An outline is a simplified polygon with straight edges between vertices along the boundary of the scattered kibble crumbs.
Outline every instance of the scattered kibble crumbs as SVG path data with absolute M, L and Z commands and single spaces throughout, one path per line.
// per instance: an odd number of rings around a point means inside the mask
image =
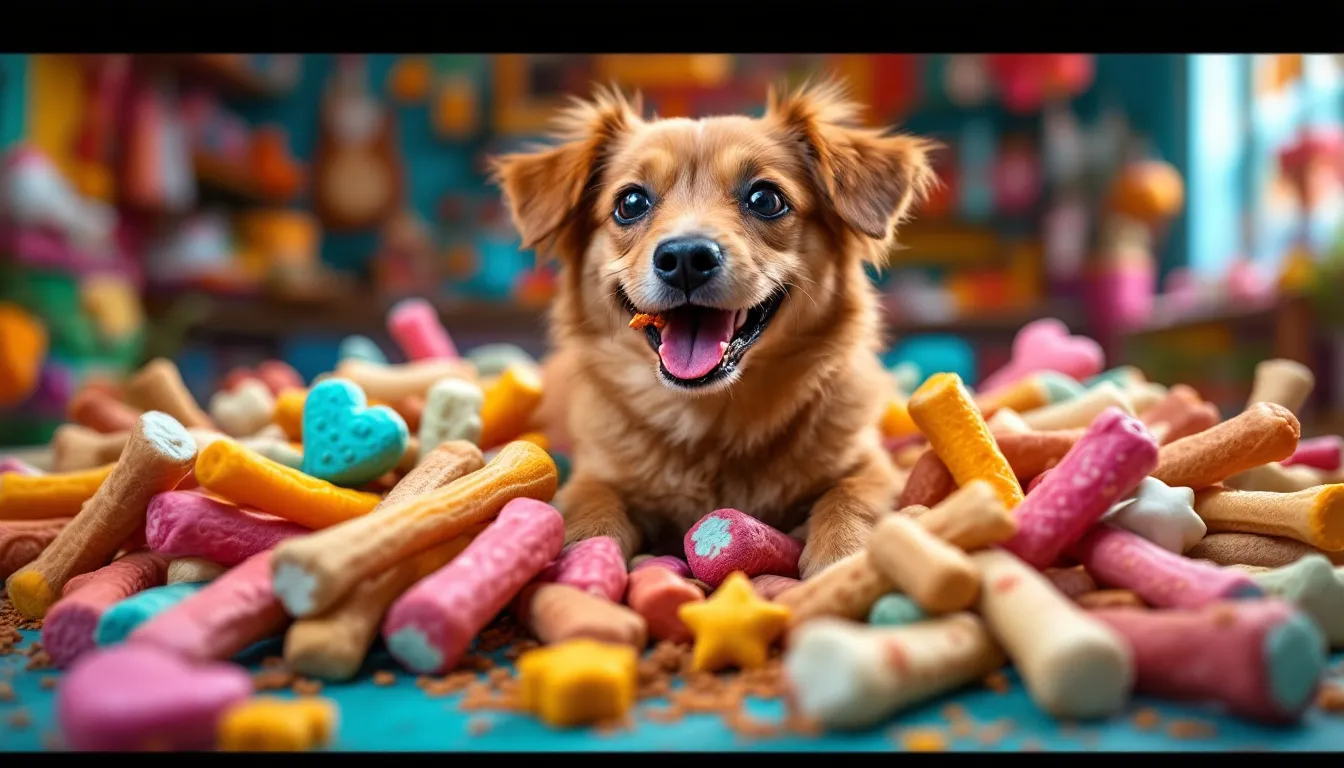
M 1144 708 L 1137 711 L 1132 718 L 1132 725 L 1136 730 L 1145 731 L 1151 730 L 1157 727 L 1160 722 L 1160 715 L 1155 709 L 1149 708 Z
M 8 724 L 11 728 L 20 730 L 28 728 L 32 724 L 32 719 L 29 713 L 23 709 L 18 709 L 10 714 L 7 719 Z
M 492 726 L 491 722 L 487 719 L 479 717 L 473 717 L 468 719 L 466 727 L 468 734 L 473 737 L 478 737 L 487 733 L 491 730 Z
M 12 702 L 16 698 L 14 690 L 11 684 L 7 682 L 0 682 L 0 702 Z
M 286 668 L 287 666 L 283 658 L 275 656 L 269 656 L 262 659 L 260 666 L 264 669 L 279 669 Z
M 58 678 L 54 676 L 47 676 L 40 679 L 39 684 L 40 687 L 45 690 L 51 690 L 57 687 L 58 682 Z
M 31 620 L 22 615 L 12 604 L 7 597 L 0 599 L 0 626 L 11 630 L 40 630 L 42 626 L 42 620 Z M 17 644 L 21 638 L 16 637 L 13 644 Z
M 1001 694 L 1007 693 L 1010 687 L 1007 677 L 1002 673 L 996 671 L 986 676 L 983 681 L 985 686 L 996 693 Z
M 976 729 L 974 722 L 964 719 L 960 719 L 952 722 L 950 728 L 952 735 L 957 738 L 967 738 L 973 735 Z
M 927 728 L 913 728 L 900 732 L 898 741 L 905 750 L 913 752 L 936 752 L 947 751 L 948 743 L 946 736 L 938 730 Z
M 252 679 L 254 690 L 259 692 L 283 690 L 290 687 L 294 682 L 296 677 L 294 673 L 285 669 L 273 669 L 269 670 L 263 670 L 253 674 Z
M 1324 711 L 1333 713 L 1344 712 L 1344 688 L 1336 684 L 1328 683 L 1321 687 L 1317 697 L 1317 705 Z
M 50 669 L 52 666 L 51 656 L 36 643 L 29 647 L 29 659 L 24 668 L 29 671 Z
M 600 721 L 593 724 L 593 729 L 598 736 L 610 736 L 622 731 L 627 730 L 632 727 L 633 723 L 626 714 L 621 716 Z
M 685 711 L 679 706 L 674 704 L 666 706 L 644 708 L 641 713 L 645 718 L 653 722 L 660 723 L 667 723 L 679 721 L 685 716 Z
M 781 728 L 779 724 L 755 717 L 741 710 L 735 710 L 725 714 L 723 719 L 726 726 L 737 735 L 744 738 L 764 738 L 779 735 Z
M 291 686 L 293 693 L 299 696 L 315 696 L 321 693 L 323 689 L 323 685 L 320 681 L 308 679 L 296 679 Z
M 373 684 L 377 686 L 390 686 L 395 684 L 397 676 L 394 672 L 386 670 L 379 670 L 374 673 L 372 677 Z
M 986 725 L 978 730 L 976 734 L 976 741 L 983 746 L 989 746 L 997 744 L 1012 730 L 1012 724 L 1010 720 L 1003 719 Z
M 1176 720 L 1169 723 L 1165 729 L 1168 736 L 1174 739 L 1191 740 L 1212 738 L 1217 735 L 1217 728 L 1211 723 L 1203 721 L 1188 720 Z

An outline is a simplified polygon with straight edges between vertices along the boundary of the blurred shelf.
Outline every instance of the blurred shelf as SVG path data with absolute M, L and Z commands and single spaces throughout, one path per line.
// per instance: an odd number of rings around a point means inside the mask
M 282 198 L 268 194 L 262 190 L 260 185 L 245 168 L 244 164 L 197 153 L 192 157 L 194 174 L 203 197 L 224 198 L 231 202 L 256 205 L 280 205 L 286 201 Z
M 1272 332 L 1272 323 L 1277 313 L 1289 302 L 1297 298 L 1285 296 L 1267 300 L 1232 304 L 1221 302 L 1214 304 L 1198 305 L 1180 309 L 1159 300 L 1155 305 L 1152 319 L 1144 325 L 1126 330 L 1124 335 L 1137 336 L 1184 330 L 1209 325 L 1231 325 L 1242 327 L 1263 325 L 1264 330 Z
M 178 76 L 185 83 L 197 84 L 212 88 L 227 97 L 253 99 L 274 99 L 283 96 L 291 89 L 287 86 L 273 81 L 227 54 L 135 54 L 135 64 L 147 71 L 167 73 Z
M 1026 324 L 1041 318 L 1050 317 L 1059 319 L 1075 333 L 1083 332 L 1086 326 L 1086 319 L 1080 307 L 1070 302 L 1054 301 L 1036 307 L 963 315 L 943 321 L 906 318 L 899 317 L 892 309 L 886 308 L 889 333 L 900 335 L 939 333 L 984 336 L 1013 336 Z

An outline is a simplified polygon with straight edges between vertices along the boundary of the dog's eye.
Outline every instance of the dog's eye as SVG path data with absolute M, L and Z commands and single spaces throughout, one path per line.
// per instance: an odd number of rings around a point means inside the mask
M 746 206 L 750 212 L 764 219 L 771 219 L 779 217 L 788 211 L 788 206 L 781 193 L 778 189 L 769 183 L 760 182 L 752 186 L 746 198 Z
M 651 209 L 651 202 L 647 194 L 641 190 L 634 189 L 623 192 L 617 200 L 614 212 L 614 217 L 618 223 L 625 225 L 632 223 L 645 215 Z

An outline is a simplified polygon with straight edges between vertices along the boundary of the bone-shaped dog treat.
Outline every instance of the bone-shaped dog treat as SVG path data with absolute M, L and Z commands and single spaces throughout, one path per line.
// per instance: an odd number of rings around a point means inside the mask
M 563 548 L 564 520 L 552 506 L 533 499 L 517 498 L 504 505 L 495 521 L 447 566 L 415 585 L 393 604 L 384 623 L 383 636 L 390 652 L 405 668 L 422 673 L 441 672 L 456 665 L 473 638 L 500 612 L 531 578 L 538 574 Z
M 1206 430 L 1161 446 L 1158 468 L 1151 475 L 1173 487 L 1187 487 L 1199 491 L 1243 471 L 1291 456 L 1300 436 L 1300 424 L 1290 411 L 1279 405 L 1262 402 L 1252 406 L 1238 415 Z
M 344 338 L 338 348 L 338 360 L 343 361 L 349 359 L 355 359 L 381 365 L 385 365 L 389 362 L 386 356 L 379 346 L 372 340 L 365 336 L 359 335 L 352 335 Z
M 1003 546 L 1037 568 L 1044 568 L 1053 564 L 1064 550 L 1079 539 L 1119 498 L 1128 493 L 1158 464 L 1158 448 L 1154 439 L 1137 419 L 1113 408 L 1108 408 L 1093 423 L 1060 463 L 1048 474 L 1015 511 L 1018 533 Z
M 174 559 L 169 563 L 166 584 L 171 585 L 185 583 L 204 583 L 212 581 L 220 576 L 228 570 L 223 566 L 200 557 L 183 557 Z
M 1004 505 L 1012 510 L 1022 499 L 1022 492 L 1011 466 L 1000 450 L 959 376 L 955 374 L 937 373 L 926 380 L 910 398 L 908 405 L 911 416 L 929 441 L 931 447 L 960 486 L 978 479 L 987 481 L 994 487 Z M 902 498 L 902 506 L 919 503 Z
M 1072 599 L 1097 590 L 1097 584 L 1083 566 L 1075 566 L 1067 568 L 1047 568 L 1042 571 L 1042 575 L 1050 581 L 1054 587 L 1064 595 Z
M 133 407 L 101 391 L 90 389 L 86 389 L 76 394 L 67 404 L 66 413 L 72 423 L 102 433 L 127 432 L 134 428 L 136 422 L 141 414 L 141 410 Z
M 503 343 L 493 343 L 479 346 L 472 349 L 466 353 L 466 357 L 475 364 L 479 375 L 483 377 L 494 377 L 500 375 L 512 364 L 519 364 L 536 366 L 537 362 L 534 357 L 521 348 L 513 344 Z
M 749 577 L 765 574 L 798 577 L 798 561 L 803 548 L 802 542 L 736 509 L 719 509 L 704 517 L 687 531 L 683 541 L 687 560 L 696 578 L 715 588 L 732 572 L 741 571 Z
M 639 651 L 644 650 L 649 632 L 645 617 L 636 611 L 593 594 L 562 583 L 537 583 L 525 588 L 520 596 L 519 602 L 524 608 L 520 612 L 520 622 L 544 644 L 551 645 L 579 638 L 583 638 L 619 645 L 628 645 Z
M 1201 540 L 1206 532 L 1206 525 L 1194 510 L 1194 492 L 1187 488 L 1171 488 L 1155 478 L 1145 477 L 1131 496 L 1112 506 L 1102 519 L 1142 537 L 1175 554 L 1181 554 Z
M 873 605 L 868 617 L 869 624 L 876 626 L 900 626 L 922 622 L 928 618 L 927 614 L 912 599 L 905 595 L 897 593 L 890 593 L 878 599 Z
M 484 393 L 476 383 L 456 378 L 449 378 L 433 383 L 427 394 L 419 431 L 420 450 L 426 454 L 442 443 L 457 440 L 479 443 L 482 429 L 481 412 L 484 402 Z
M 1315 379 L 1310 369 L 1300 363 L 1285 359 L 1271 359 L 1262 361 L 1256 366 L 1252 390 L 1247 402 L 1247 409 L 1257 403 L 1265 402 L 1278 404 L 1295 414 L 1299 413 L 1315 386 Z
M 1027 324 L 1018 331 L 1012 345 L 1012 358 L 1008 364 L 986 378 L 979 387 L 980 391 L 987 393 L 1008 385 L 1034 372 L 1044 370 L 1057 371 L 1078 380 L 1088 379 L 1101 371 L 1104 363 L 1104 353 L 1098 343 L 1086 337 L 1070 335 L 1066 324 L 1054 318 L 1043 318 Z
M 1009 409 L 1018 413 L 1024 413 L 1057 403 L 1061 403 L 1083 394 L 1086 389 L 1072 378 L 1054 371 L 1037 371 L 1010 385 L 989 394 L 975 397 L 975 401 L 983 416 L 988 419 L 1002 409 Z
M 79 657 L 96 648 L 95 634 L 102 615 L 117 603 L 137 593 L 164 584 L 167 561 L 161 556 L 146 550 L 139 550 L 93 572 L 81 586 L 55 603 L 45 617 L 42 629 L 42 642 L 56 667 L 66 669 Z
M 992 487 L 984 481 L 973 481 L 958 489 L 937 505 L 911 517 L 929 533 L 964 551 L 972 551 L 1009 540 L 1017 533 L 1018 526 L 1013 514 L 1006 509 Z
M 427 360 L 396 365 L 380 365 L 357 359 L 347 359 L 338 364 L 333 375 L 353 382 L 360 387 L 371 401 L 394 402 L 413 395 L 424 396 L 434 383 L 445 378 L 459 378 L 471 381 L 477 380 L 474 368 L 468 361 L 445 359 Z
M 134 629 L 193 595 L 203 587 L 204 583 L 177 583 L 147 588 L 113 604 L 100 614 L 93 635 L 96 646 L 111 646 L 123 642 Z
M 1323 555 L 1309 554 L 1289 565 L 1262 573 L 1253 574 L 1251 578 L 1269 594 L 1283 599 L 1297 606 L 1313 620 L 1322 632 L 1330 648 L 1337 648 L 1344 645 L 1344 586 L 1336 577 L 1333 564 Z
M 1073 446 L 1082 435 L 1083 429 L 1052 432 L 1032 432 L 1021 434 L 1002 434 L 997 436 L 996 443 L 1020 483 L 1025 483 L 1055 465 Z M 900 508 L 915 505 L 933 506 L 945 499 L 958 485 L 951 473 L 934 451 L 927 451 L 918 461 L 910 473 L 900 499 Z
M 212 429 L 216 426 L 206 413 L 201 410 L 184 383 L 177 367 L 173 362 L 164 358 L 156 358 L 148 363 L 127 381 L 125 390 L 128 404 L 146 411 L 161 411 L 171 416 L 186 427 Z
M 671 569 L 655 566 L 634 568 L 629 575 L 626 599 L 626 604 L 645 620 L 649 633 L 654 639 L 690 643 L 694 635 L 680 618 L 679 609 L 684 603 L 703 601 L 706 595 L 700 588 Z M 756 577 L 761 578 L 784 578 L 780 577 Z
M 151 549 L 169 558 L 202 557 L 225 566 L 236 565 L 260 552 L 272 549 L 282 541 L 309 533 L 309 529 L 283 519 L 246 509 L 196 492 L 174 491 L 157 495 L 149 504 L 146 519 L 146 539 Z
M 130 437 L 131 431 L 104 433 L 74 424 L 65 424 L 56 428 L 51 440 L 52 466 L 56 472 L 72 472 L 100 467 L 116 462 Z
M 77 662 L 65 676 L 56 692 L 56 716 L 65 742 L 71 749 L 92 751 L 207 750 L 214 747 L 217 720 L 228 707 L 252 695 L 252 681 L 246 670 L 238 665 L 218 663 L 195 665 L 153 647 L 122 646 L 94 652 Z
M 977 616 L 959 613 L 903 627 L 870 627 L 832 619 L 820 619 L 797 630 L 784 657 L 784 670 L 801 713 L 833 728 L 858 728 L 876 724 L 904 707 L 916 704 L 984 677 L 1004 664 L 1005 656 Z
M 1185 553 L 1187 557 L 1205 559 L 1221 565 L 1243 564 L 1271 568 L 1276 568 L 1293 562 L 1306 555 L 1320 553 L 1318 549 L 1292 539 L 1243 533 L 1211 533 Z
M 71 518 L 54 518 L 45 520 L 27 521 L 12 521 L 0 523 L 0 579 L 6 579 L 13 573 L 37 558 L 67 524 Z
M 1292 493 L 1326 484 L 1323 473 L 1313 468 L 1305 466 L 1285 467 L 1278 461 L 1249 469 L 1224 480 L 1222 484 L 1226 487 L 1238 490 L 1280 493 Z
M 1202 564 L 1175 554 L 1135 534 L 1106 523 L 1093 527 L 1071 553 L 1100 584 L 1132 590 L 1152 606 L 1163 608 L 1190 608 L 1230 599 L 1244 599 L 1262 596 L 1264 592 L 1246 574 L 1233 570 Z
M 1126 608 L 1096 610 L 1090 615 L 1124 637 L 1134 655 L 1136 692 L 1166 698 L 1220 702 L 1237 715 L 1266 723 L 1288 723 L 1298 719 L 1314 700 L 1317 684 L 1325 668 L 1324 643 L 1317 628 L 1305 616 L 1280 600 L 1269 599 L 1209 605 L 1199 609 L 1154 611 Z
M 763 599 L 772 600 L 776 596 L 796 586 L 802 582 L 798 579 L 770 574 L 759 575 L 751 578 L 752 587 Z
M 446 464 L 437 470 L 436 477 L 457 476 L 439 488 L 393 500 L 397 489 L 374 513 L 328 531 L 285 543 L 277 548 L 274 564 L 277 592 L 291 615 L 300 618 L 324 611 L 362 580 L 383 571 L 410 556 L 463 534 L 471 526 L 491 520 L 508 501 L 517 498 L 552 498 L 556 487 L 555 467 L 549 456 L 531 443 L 510 443 L 493 461 L 478 470 L 480 456 L 461 450 L 459 462 Z
M 0 474 L 0 521 L 31 521 L 76 516 L 85 503 L 94 496 L 114 469 L 114 464 L 102 467 L 76 472 L 29 474 L 14 472 Z
M 684 559 L 670 555 L 665 555 L 654 557 L 647 557 L 641 561 L 638 557 L 631 560 L 629 572 L 633 573 L 648 568 L 662 568 L 671 571 L 680 577 L 687 579 L 693 578 L 694 574 Z
M 1150 381 L 1126 387 L 1122 386 L 1121 391 L 1125 394 L 1136 413 L 1142 413 L 1163 400 L 1170 391 L 1164 386 Z
M 290 621 L 283 608 L 273 595 L 269 563 L 270 551 L 256 555 L 210 582 L 195 594 L 134 630 L 126 639 L 129 644 L 154 646 L 193 661 L 227 660 L 256 642 L 278 634 Z
M 1082 382 L 1082 386 L 1090 388 L 1105 382 L 1111 382 L 1123 389 L 1142 384 L 1147 383 L 1146 377 L 1140 369 L 1131 365 L 1123 365 L 1108 369 L 1086 379 Z
M 1091 424 L 1099 415 L 1108 409 L 1115 408 L 1129 415 L 1134 415 L 1134 410 L 1127 395 L 1112 383 L 1105 382 L 1070 400 L 1022 414 L 1021 418 L 1030 429 L 1038 431 L 1053 431 L 1084 428 Z
M 361 516 L 373 509 L 380 501 L 378 496 L 336 486 L 265 458 L 230 440 L 220 440 L 203 449 L 196 465 L 195 476 L 203 488 L 237 503 L 252 507 L 316 530 Z
M 1344 551 L 1344 483 L 1317 487 L 1289 494 L 1231 490 L 1223 488 L 1211 488 L 1197 493 L 1195 508 L 1212 533 L 1250 533 L 1291 538 L 1327 551 Z
M 1344 440 L 1336 434 L 1301 440 L 1292 456 L 1282 461 L 1283 466 L 1303 465 L 1328 472 L 1338 471 L 1341 467 L 1341 457 L 1344 452 Z
M 983 585 L 977 610 L 992 633 L 1015 664 L 1032 699 L 1048 713 L 1058 718 L 1089 718 L 1113 715 L 1125 707 L 1133 681 L 1133 660 L 1123 639 L 1076 607 L 1035 570 L 1006 550 L 988 549 L 970 555 L 982 573 Z
M 481 525 L 472 528 L 464 535 L 422 553 L 356 586 L 346 598 L 321 615 L 295 621 L 285 634 L 284 659 L 296 672 L 330 680 L 348 680 L 358 672 L 378 634 L 383 619 L 391 605 L 417 582 L 443 567 L 463 551 L 485 526 Z
M 1141 420 L 1147 425 L 1162 445 L 1196 434 L 1217 425 L 1221 420 L 1221 415 L 1215 405 L 1204 400 L 1195 389 L 1183 384 L 1177 384 L 1170 389 L 1163 399 L 1145 409 L 1139 411 Z
M 254 379 L 244 381 L 231 391 L 222 390 L 215 393 L 209 403 L 209 416 L 226 434 L 237 437 L 244 437 L 252 435 L 271 423 L 276 401 L 269 387 L 262 381 Z
M 922 609 L 931 614 L 943 614 L 963 610 L 975 602 L 980 588 L 980 578 L 977 569 L 962 551 L 935 536 L 913 518 L 890 514 L 882 517 L 870 533 L 867 550 L 870 563 L 900 591 L 910 596 Z
M 628 574 L 623 555 L 619 545 L 614 539 L 603 535 L 570 544 L 565 547 L 558 558 L 541 572 L 536 579 L 537 583 L 551 582 L 565 585 L 619 603 L 626 591 Z
M 144 524 L 147 506 L 154 495 L 172 489 L 191 471 L 196 457 L 196 445 L 181 424 L 166 414 L 150 411 L 141 416 L 119 462 L 91 499 L 36 560 L 10 576 L 7 582 L 8 593 L 15 607 L 25 616 L 35 619 L 43 617 L 70 578 L 100 567 L 111 559 L 125 540 Z
M 485 389 L 481 413 L 482 428 L 479 445 L 488 449 L 517 438 L 526 432 L 533 414 L 541 403 L 542 395 L 542 383 L 539 371 L 534 367 L 514 364 L 507 369 Z
M 387 318 L 388 332 L 401 348 L 409 360 L 457 359 L 459 355 L 451 338 L 439 319 L 437 311 L 431 303 L 421 298 L 407 298 L 390 307 Z
M 986 420 L 986 424 L 996 438 L 1007 435 L 1030 433 L 1032 430 L 1017 411 L 1007 408 L 1002 408 L 995 411 L 993 415 Z

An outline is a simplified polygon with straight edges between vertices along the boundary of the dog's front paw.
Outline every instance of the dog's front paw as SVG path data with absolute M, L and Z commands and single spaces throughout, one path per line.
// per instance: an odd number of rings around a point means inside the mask
M 625 515 L 599 517 L 589 516 L 565 521 L 565 545 L 601 536 L 607 536 L 613 539 L 619 544 L 624 555 L 627 560 L 634 556 L 639 542 L 639 532 Z
M 556 498 L 565 520 L 565 545 L 600 536 L 609 536 L 617 542 L 627 560 L 635 555 L 641 542 L 641 532 L 630 519 L 618 497 L 605 485 L 580 478 L 569 482 Z
M 799 571 L 802 578 L 807 579 L 848 556 L 863 549 L 866 545 L 868 535 L 870 528 L 864 520 L 829 521 L 825 525 L 814 519 L 811 524 L 807 540 L 799 561 Z

